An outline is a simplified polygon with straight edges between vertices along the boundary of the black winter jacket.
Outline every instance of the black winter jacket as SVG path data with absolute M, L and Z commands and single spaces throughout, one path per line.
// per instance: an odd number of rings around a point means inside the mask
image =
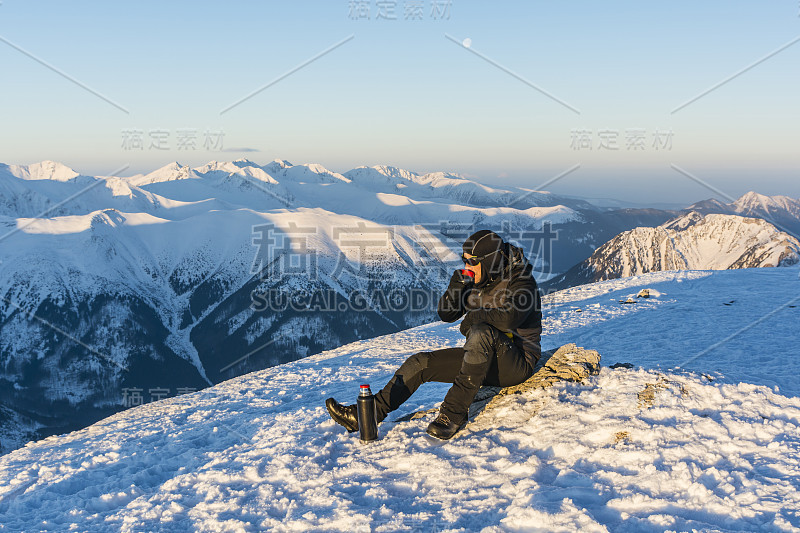
M 540 340 L 542 328 L 541 298 L 536 281 L 532 275 L 532 267 L 518 247 L 509 244 L 506 265 L 499 275 L 482 287 L 466 287 L 457 283 L 451 283 L 438 302 L 438 315 L 444 322 L 454 322 L 466 313 L 461 330 L 465 331 L 474 323 L 485 322 L 504 332 L 510 332 L 516 345 L 522 350 L 531 365 L 535 366 L 541 354 Z

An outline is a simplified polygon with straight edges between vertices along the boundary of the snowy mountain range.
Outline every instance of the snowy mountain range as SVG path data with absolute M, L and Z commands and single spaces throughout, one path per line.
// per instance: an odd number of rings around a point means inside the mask
M 368 340 L 361 340 L 293 362 L 232 379 L 204 390 L 131 408 L 78 431 L 33 442 L 0 458 L 0 531 L 481 531 L 495 533 L 506 531 L 794 531 L 800 528 L 800 414 L 796 325 L 800 317 L 798 268 L 660 272 L 585 285 L 545 296 L 543 350 L 573 342 L 602 354 L 603 369 L 582 383 L 564 383 L 507 397 L 491 414 L 473 420 L 453 440 L 432 442 L 424 430 L 431 418 L 403 421 L 405 415 L 439 405 L 449 385 L 427 382 L 379 427 L 380 441 L 364 445 L 329 418 L 323 404 L 328 396 L 351 402 L 363 382 L 380 388 L 410 353 L 463 343 L 457 325 L 436 322 Z M 651 294 L 632 305 L 619 304 L 645 289 Z
M 0 165 L 0 428 L 36 438 L 81 427 L 128 405 L 198 389 L 250 371 L 301 358 L 331 347 L 425 323 L 435 318 L 434 301 L 459 261 L 460 243 L 476 229 L 491 226 L 527 248 L 540 273 L 567 264 L 558 249 L 579 259 L 603 239 L 644 221 L 665 221 L 669 214 L 644 210 L 608 211 L 581 200 L 520 188 L 492 188 L 449 172 L 420 174 L 388 166 L 360 167 L 340 175 L 317 164 L 296 165 L 277 159 L 263 166 L 244 159 L 230 162 L 213 161 L 195 169 L 174 162 L 150 173 L 124 177 L 83 175 L 52 160 L 30 165 Z M 536 253 L 535 240 L 546 231 L 559 232 L 552 252 Z
M 340 174 L 317 164 L 294 165 L 279 158 L 263 166 L 244 159 L 228 162 L 213 161 L 194 169 L 174 162 L 150 173 L 124 177 L 84 175 L 50 160 L 26 166 L 0 164 L 0 450 L 8 452 L 4 431 L 19 442 L 79 428 L 125 407 L 159 398 L 176 396 L 255 370 L 291 361 L 340 345 L 434 321 L 435 301 L 459 260 L 461 242 L 476 229 L 492 228 L 525 250 L 542 280 L 583 260 L 610 238 L 638 226 L 658 226 L 679 213 L 655 209 L 617 209 L 585 200 L 517 187 L 490 187 L 456 174 L 440 172 L 421 174 L 389 166 L 360 167 Z
M 48 209 L 48 216 L 82 215 L 109 208 L 126 213 L 147 213 L 169 221 L 190 218 L 214 210 L 249 209 L 260 212 L 282 209 L 321 209 L 339 214 L 350 215 L 385 225 L 422 225 L 458 238 L 469 228 L 482 226 L 517 234 L 540 231 L 546 222 L 559 234 L 547 263 L 540 265 L 540 272 L 560 272 L 586 257 L 598 246 L 621 231 L 641 225 L 656 225 L 674 217 L 676 212 L 648 209 L 613 209 L 595 206 L 588 201 L 520 187 L 492 188 L 456 174 L 440 172 L 420 174 L 390 166 L 359 167 L 340 175 L 317 164 L 293 165 L 287 161 L 277 159 L 261 167 L 245 158 L 230 162 L 213 161 L 194 169 L 174 162 L 147 174 L 121 178 L 104 176 L 83 176 L 59 163 L 48 161 L 26 166 L 0 164 L 0 214 L 12 219 L 34 217 Z
M 670 270 L 714 270 L 790 266 L 800 262 L 800 241 L 794 237 L 781 231 L 765 220 L 734 215 L 711 214 L 703 216 L 695 210 L 657 227 L 642 227 L 621 233 L 600 247 L 588 258 L 565 273 L 543 283 L 543 289 L 558 289 L 602 280 L 633 276 L 650 272 Z

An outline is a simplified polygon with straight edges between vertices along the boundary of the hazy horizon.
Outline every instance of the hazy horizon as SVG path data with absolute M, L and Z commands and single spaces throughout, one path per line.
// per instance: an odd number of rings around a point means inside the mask
M 630 199 L 620 196 L 609 196 L 605 190 L 601 188 L 597 189 L 598 194 L 591 194 L 591 190 L 572 190 L 568 187 L 562 187 L 563 191 L 553 191 L 551 187 L 546 187 L 540 190 L 564 196 L 594 200 L 613 200 L 642 207 L 656 207 L 666 209 L 681 209 L 701 201 L 715 198 L 725 203 L 729 203 L 732 199 L 709 190 L 706 195 L 702 197 L 702 191 L 708 190 L 701 187 L 701 196 L 681 202 L 660 200 L 656 198 L 651 198 L 643 200 Z M 137 169 L 131 166 L 114 175 L 123 178 L 150 173 L 174 162 L 192 168 L 199 168 L 214 160 L 203 160 L 197 164 L 178 160 L 167 162 L 154 168 L 143 168 Z M 499 177 L 494 180 L 486 180 L 479 176 L 459 174 L 466 178 L 491 187 L 501 188 L 515 186 Z M 241 157 L 215 160 L 222 162 L 246 159 L 259 166 L 263 166 L 274 160 L 286 158 L 273 158 L 268 161 L 255 157 L 248 157 L 246 155 Z M 451 172 L 447 170 L 430 170 L 420 171 L 413 169 L 401 167 L 396 167 L 421 175 L 431 172 Z M 737 199 L 749 192 L 753 191 L 760 194 L 767 194 L 760 190 L 751 187 L 738 193 L 733 199 Z M 328 170 L 342 174 L 359 166 L 374 166 L 372 165 L 358 165 L 354 167 L 343 169 L 337 169 L 322 165 Z M 93 173 L 70 167 L 77 172 L 84 175 L 107 176 L 108 172 Z M 293 165 L 320 163 L 313 161 L 288 161 Z M 0 164 L 19 164 L 1 161 Z M 24 164 L 28 165 L 42 162 L 37 161 Z M 768 196 L 781 196 L 780 192 Z M 62 160 L 56 162 L 67 165 Z
M 800 47 L 800 8 L 795 0 L 761 4 L 740 1 L 678 2 L 667 5 L 514 3 L 499 5 L 457 0 L 394 1 L 195 4 L 183 1 L 166 4 L 149 1 L 128 4 L 36 2 L 6 0 L 0 3 L 0 61 L 6 74 L 0 108 L 5 127 L 0 137 L 0 160 L 11 165 L 56 160 L 84 174 L 106 175 L 127 164 L 131 174 L 151 171 L 175 160 L 191 166 L 246 157 L 262 164 L 278 157 L 296 164 L 316 162 L 339 173 L 362 165 L 391 165 L 421 173 L 439 171 L 460 173 L 486 184 L 523 186 L 576 196 L 613 198 L 628 202 L 687 204 L 713 197 L 726 201 L 749 191 L 800 198 L 797 121 Z

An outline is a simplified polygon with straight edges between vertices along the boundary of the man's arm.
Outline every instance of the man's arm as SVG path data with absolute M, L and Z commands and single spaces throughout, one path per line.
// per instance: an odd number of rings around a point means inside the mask
M 461 325 L 461 331 L 465 336 L 472 324 L 480 322 L 485 322 L 503 331 L 512 331 L 524 322 L 531 312 L 536 312 L 536 305 L 539 300 L 538 295 L 538 288 L 534 279 L 530 277 L 522 277 L 511 281 L 508 286 L 511 296 L 504 306 L 495 308 L 482 308 L 474 310 L 468 312 Z
M 466 298 L 473 285 L 473 281 L 471 277 L 464 275 L 460 270 L 456 270 L 453 275 L 447 288 L 438 301 L 437 310 L 439 316 L 442 321 L 449 322 L 453 322 L 459 319 L 465 312 L 465 306 Z

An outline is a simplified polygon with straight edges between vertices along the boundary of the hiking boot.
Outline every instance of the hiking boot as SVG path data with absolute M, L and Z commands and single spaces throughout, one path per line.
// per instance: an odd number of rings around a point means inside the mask
M 334 421 L 343 426 L 351 433 L 359 430 L 356 405 L 351 405 L 347 406 L 339 404 L 334 398 L 328 398 L 325 403 L 327 410 Z
M 447 415 L 440 411 L 436 419 L 428 425 L 427 430 L 428 434 L 439 439 L 448 440 L 466 425 L 466 419 L 460 424 L 451 421 Z

